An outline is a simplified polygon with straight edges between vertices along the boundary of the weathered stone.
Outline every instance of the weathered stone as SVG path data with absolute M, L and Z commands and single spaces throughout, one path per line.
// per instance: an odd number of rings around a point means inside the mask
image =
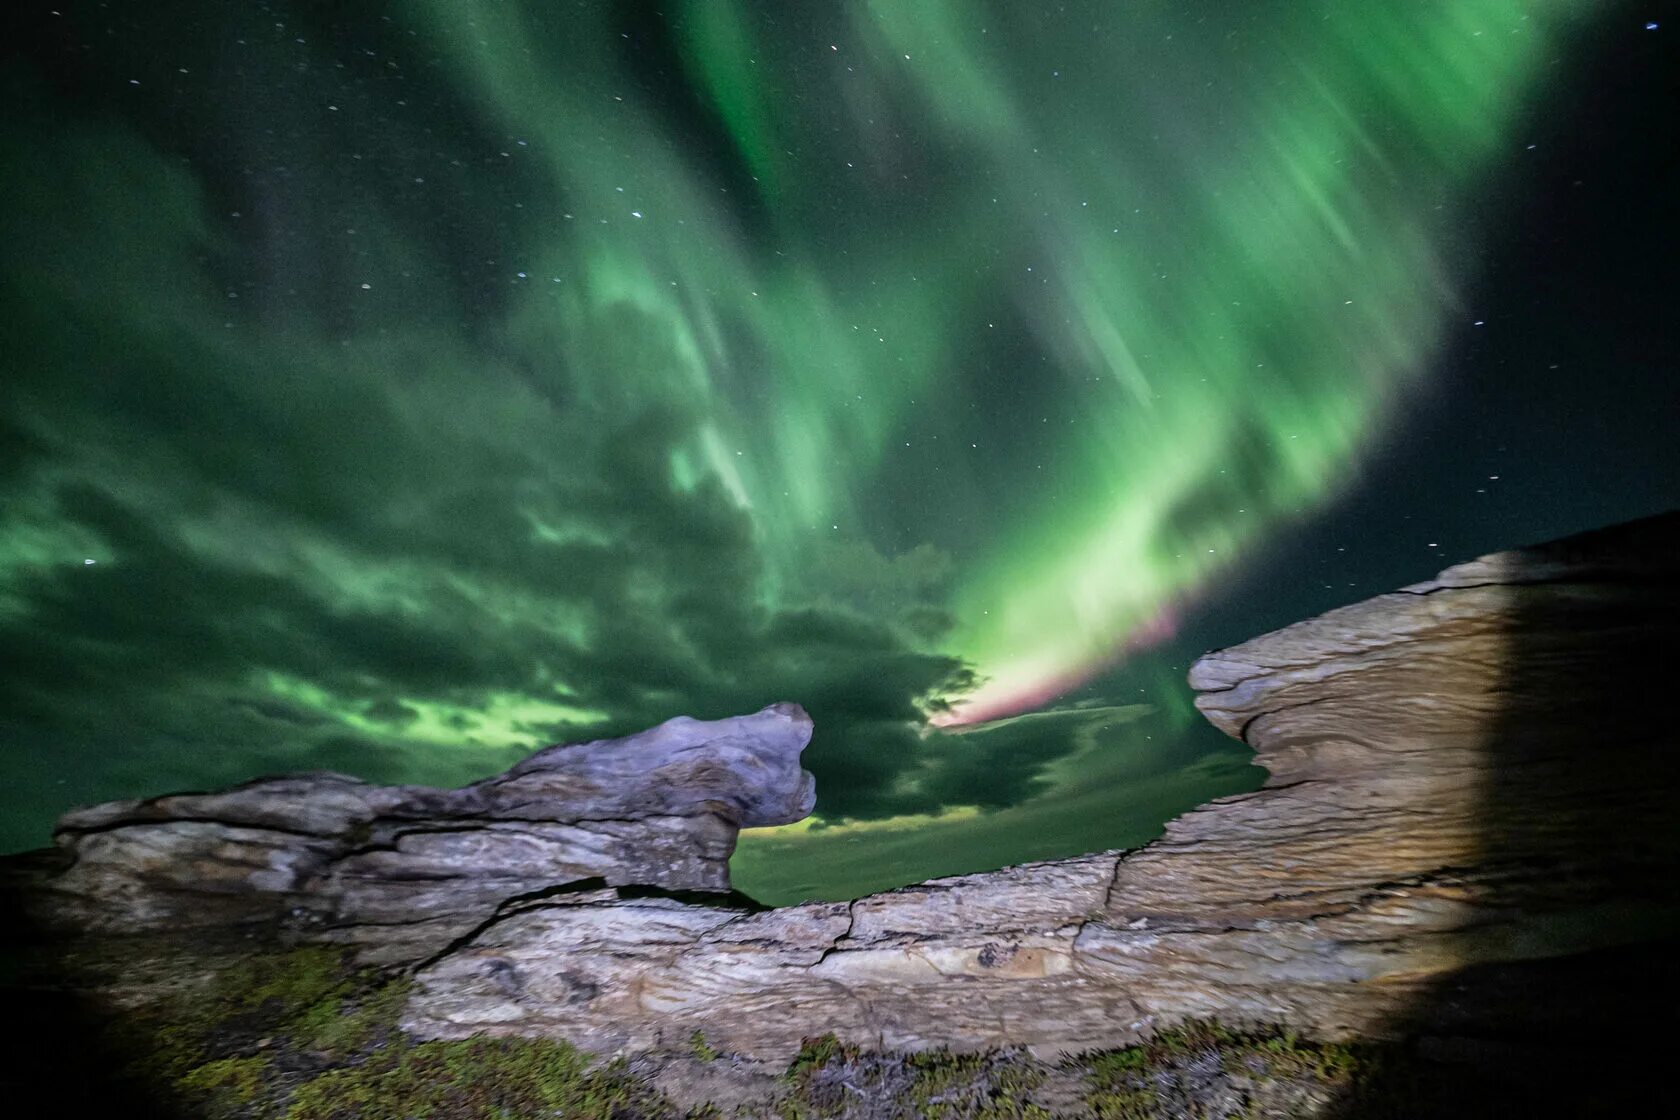
M 1082 987 L 1072 968 L 1074 937 L 1101 903 L 1113 875 L 1114 853 L 939 880 L 846 903 L 814 903 L 757 913 L 737 913 L 662 899 L 599 899 L 576 904 L 536 904 L 493 925 L 422 972 L 410 1025 L 429 1035 L 466 1036 L 483 1029 L 555 1035 L 597 1052 L 621 1053 L 685 1046 L 695 1028 L 723 1050 L 774 1060 L 791 1056 L 804 1036 L 830 1032 L 874 1046 L 917 1048 L 955 1042 L 969 1046 L 1044 1043 L 1106 1034 L 1113 1009 L 1096 991 L 1088 1001 L 1071 995 L 1054 1006 L 1074 1016 L 1049 1026 L 1055 991 Z
M 301 774 L 253 781 L 226 791 L 116 802 L 74 811 L 62 818 L 55 836 L 71 865 L 30 892 L 33 915 L 51 927 L 119 934 L 201 927 L 264 927 L 356 945 L 367 959 L 411 962 L 424 958 L 525 897 L 590 886 L 631 884 L 720 892 L 729 890 L 728 863 L 739 828 L 797 821 L 813 808 L 813 780 L 797 761 L 812 732 L 808 716 L 795 704 L 776 704 L 752 715 L 707 722 L 680 717 L 628 738 L 546 748 L 497 776 L 456 790 L 374 786 L 337 773 Z
M 332 774 L 269 779 L 225 792 L 95 806 L 64 819 L 60 861 L 13 861 L 6 869 L 16 888 L 58 926 L 147 937 L 167 931 L 209 941 L 234 929 L 351 943 L 367 958 L 420 966 L 405 1025 L 422 1036 L 460 1037 L 479 1032 L 559 1036 L 597 1053 L 685 1054 L 698 1028 L 712 1047 L 749 1059 L 785 1060 L 803 1037 L 830 1032 L 871 1049 L 1030 1047 L 1041 1055 L 1120 1045 L 1190 1016 L 1278 1022 L 1328 1038 L 1436 1033 L 1495 1040 L 1516 1021 L 1534 1033 L 1613 1022 L 1633 978 L 1663 989 L 1653 967 L 1680 911 L 1676 738 L 1665 709 L 1665 669 L 1680 631 L 1680 515 L 1452 567 L 1434 579 L 1203 657 L 1191 673 L 1207 718 L 1252 746 L 1271 776 L 1263 790 L 1213 802 L 1174 821 L 1147 847 L 934 881 L 857 900 L 762 911 L 676 897 L 684 888 L 722 890 L 737 827 L 794 819 L 811 809 L 810 779 L 796 766 L 810 723 L 791 705 L 709 725 L 681 719 L 627 740 L 547 750 L 503 776 L 455 791 L 376 787 Z M 137 998 L 181 971 L 154 953 L 153 981 L 131 981 Z
M 1588 1014 L 1583 1006 L 1556 1007 L 1525 964 L 1635 946 L 1668 933 L 1680 911 L 1675 734 L 1659 708 L 1660 668 L 1680 635 L 1680 517 L 1670 516 L 1450 568 L 1434 581 L 1357 604 L 1202 658 L 1191 671 L 1200 707 L 1216 725 L 1249 743 L 1272 776 L 1260 792 L 1218 800 L 1170 823 L 1161 839 L 1143 848 L 947 879 L 840 904 L 810 904 L 755 915 L 607 892 L 587 899 L 535 901 L 493 922 L 421 971 L 406 1025 L 422 1035 L 458 1037 L 482 1031 L 560 1036 L 596 1052 L 677 1051 L 700 1028 L 714 1047 L 757 1058 L 784 1059 L 804 1036 L 830 1032 L 871 1048 L 1030 1046 L 1042 1054 L 1129 1043 L 1163 1024 L 1194 1016 L 1284 1023 L 1326 1037 L 1397 1035 L 1443 1027 L 1479 1032 Z

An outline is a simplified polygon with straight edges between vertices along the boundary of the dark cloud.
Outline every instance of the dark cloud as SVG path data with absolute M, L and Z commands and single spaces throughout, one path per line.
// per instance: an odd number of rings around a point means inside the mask
M 1060 713 L 952 734 L 928 731 L 924 717 L 975 684 L 970 666 L 933 648 L 950 630 L 951 555 L 911 539 L 891 553 L 861 539 L 814 538 L 772 593 L 762 528 L 703 455 L 709 415 L 687 380 L 686 340 L 635 298 L 586 291 L 587 314 L 520 317 L 506 259 L 536 243 L 565 249 L 565 192 L 541 162 L 499 155 L 515 143 L 439 73 L 395 73 L 365 58 L 405 46 L 377 25 L 340 66 L 291 42 L 242 55 L 244 89 L 309 86 L 310 97 L 168 101 L 148 82 L 109 93 L 111 66 L 162 57 L 194 74 L 216 66 L 225 27 L 136 25 L 95 70 L 82 61 L 8 65 L 0 163 L 9 203 L 1 212 L 0 337 L 9 359 L 0 384 L 0 776 L 11 795 L 0 845 L 39 844 L 56 814 L 77 802 L 217 785 L 290 768 L 334 769 L 381 781 L 456 783 L 497 771 L 544 742 L 628 732 L 682 713 L 715 718 L 790 698 L 808 706 L 818 726 L 807 756 L 827 820 L 864 821 L 970 805 L 999 810 L 1044 793 L 1053 768 L 1082 752 L 1111 713 Z M 770 359 L 754 332 L 726 315 L 715 327 L 735 358 L 712 391 L 750 404 Z M 345 115 L 323 121 L 314 84 L 330 68 Z M 425 92 L 424 120 L 395 110 Z
M 960 785 L 963 795 L 984 798 L 989 788 L 1002 788 L 1010 777 L 986 778 L 986 762 L 996 761 L 1006 741 L 1054 753 L 1066 752 L 1039 773 L 1056 780 L 1037 782 L 1038 792 L 981 813 L 950 811 L 929 820 L 889 821 L 787 832 L 746 832 L 731 865 L 738 888 L 777 906 L 808 898 L 847 898 L 929 878 L 1074 853 L 1141 846 L 1159 833 L 1159 823 L 1215 796 L 1252 789 L 1260 776 L 1249 751 L 1201 723 L 1189 736 L 1181 733 L 1172 714 L 1144 707 L 1103 705 L 1089 722 L 1074 708 L 1038 716 L 1044 736 L 1031 734 L 1032 722 L 1008 721 L 969 733 L 994 739 L 973 753 L 954 748 L 944 765 L 930 766 L 924 776 L 938 783 Z
M 990 773 L 1021 788 L 983 782 L 954 742 L 935 747 L 918 730 L 930 702 L 969 685 L 966 666 L 922 644 L 948 624 L 936 603 L 950 560 L 927 548 L 885 558 L 859 543 L 816 553 L 803 604 L 768 610 L 762 596 L 763 563 L 750 519 L 713 476 L 679 484 L 670 465 L 700 422 L 679 397 L 637 407 L 585 408 L 578 393 L 529 394 L 532 363 L 489 361 L 445 335 L 432 347 L 338 346 L 304 319 L 283 346 L 220 304 L 200 274 L 198 298 L 168 302 L 109 263 L 12 260 L 4 309 L 8 335 L 31 358 L 1 390 L 7 423 L 20 429 L 3 482 L 12 533 L 0 647 L 12 667 L 0 690 L 28 798 L 5 842 L 39 842 L 51 817 L 74 801 L 223 782 L 294 766 L 351 771 L 376 780 L 458 781 L 501 768 L 514 756 L 474 721 L 511 697 L 573 713 L 562 718 L 507 717 L 502 730 L 537 742 L 631 730 L 682 712 L 714 717 L 793 697 L 811 708 L 821 729 L 807 756 L 835 820 L 937 810 L 952 795 L 1000 806 L 1036 787 L 1029 758 L 999 768 L 1002 747 L 984 752 Z M 15 222 L 72 229 L 87 223 L 139 256 L 180 262 L 204 251 L 202 199 L 139 140 L 69 131 L 46 166 L 81 168 L 77 180 L 110 181 L 113 149 L 122 153 L 122 193 L 60 193 L 38 183 Z M 665 359 L 656 332 L 627 305 L 608 315 L 612 363 L 658 367 Z M 26 181 L 15 146 L 6 165 Z
M 1091 707 L 1051 710 L 1005 719 L 936 737 L 936 747 L 917 786 L 929 803 L 997 809 L 1017 804 L 1051 788 L 1049 766 L 1099 742 L 1106 735 L 1150 713 L 1146 705 L 1127 707 Z

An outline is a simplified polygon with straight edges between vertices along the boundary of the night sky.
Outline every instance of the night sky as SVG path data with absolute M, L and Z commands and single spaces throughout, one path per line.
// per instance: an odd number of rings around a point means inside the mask
M 36 847 L 70 805 L 311 768 L 380 780 L 455 784 L 501 770 L 534 747 L 799 700 L 814 714 L 818 819 L 742 838 L 737 885 L 769 901 L 852 895 L 933 875 L 1144 842 L 1174 813 L 1259 783 L 1246 751 L 1199 720 L 1182 677 L 1196 654 L 1431 574 L 1451 562 L 1680 505 L 1678 11 L 1658 0 L 1134 0 L 1130 2 L 421 0 L 23 2 L 10 14 L 0 141 L 5 256 L 0 315 L 0 845 Z

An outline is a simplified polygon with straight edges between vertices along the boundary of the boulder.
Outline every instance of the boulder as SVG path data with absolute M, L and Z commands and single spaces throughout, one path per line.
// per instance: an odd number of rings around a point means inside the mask
M 38 922 L 55 929 L 112 935 L 242 928 L 351 945 L 368 961 L 409 963 L 426 958 L 520 900 L 630 884 L 674 890 L 730 891 L 728 864 L 740 828 L 801 820 L 814 806 L 814 780 L 798 763 L 812 732 L 809 716 L 795 704 L 775 704 L 754 714 L 709 722 L 681 716 L 630 737 L 545 748 L 500 775 L 457 789 L 372 785 L 341 774 L 317 773 L 258 779 L 224 791 L 114 802 L 68 812 L 54 836 L 68 865 L 31 889 L 28 907 Z

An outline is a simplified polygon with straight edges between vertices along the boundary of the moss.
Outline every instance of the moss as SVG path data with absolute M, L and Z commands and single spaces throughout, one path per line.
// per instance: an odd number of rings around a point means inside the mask
M 974 1053 L 958 1054 L 942 1049 L 913 1054 L 908 1062 L 916 1077 L 907 1096 L 917 1115 L 942 1120 L 973 1117 L 977 1120 L 1011 1120 L 1018 1117 L 1049 1116 L 1046 1111 L 1028 1100 L 1028 1094 L 1043 1082 L 1043 1072 L 1014 1053 Z
M 784 1080 L 790 1085 L 789 1092 L 777 1103 L 776 1116 L 783 1120 L 818 1120 L 842 1115 L 848 1103 L 847 1095 L 862 1092 L 854 1065 L 862 1055 L 859 1048 L 843 1043 L 832 1033 L 803 1039 L 799 1050 L 784 1073 Z
M 1374 1056 L 1371 1049 L 1336 1043 L 1307 1043 L 1291 1032 L 1248 1044 L 1245 1055 L 1264 1065 L 1266 1075 L 1275 1076 L 1310 1077 L 1326 1083 L 1335 1083 L 1349 1081 L 1374 1067 Z
M 1148 1054 L 1144 1047 L 1137 1046 L 1090 1055 L 1088 1059 L 1090 1063 L 1093 1078 L 1111 1080 L 1142 1070 L 1148 1063 Z
M 336 950 L 308 948 L 288 952 L 257 954 L 234 961 L 216 973 L 209 981 L 150 1009 L 129 1026 L 146 1053 L 143 1063 L 166 1080 L 178 1080 L 188 1067 L 200 1065 L 227 1036 L 291 1033 L 320 1027 L 339 1011 L 341 1001 L 357 989 L 359 979 Z
M 696 1029 L 691 1036 L 690 1041 L 691 1052 L 698 1061 L 705 1063 L 709 1063 L 716 1060 L 721 1054 L 707 1042 L 703 1029 Z
M 396 1032 L 398 1019 L 407 1001 L 411 984 L 405 977 L 376 983 L 372 988 L 357 995 L 324 999 L 304 1009 L 292 1021 L 293 1039 L 304 1048 L 336 1054 L 353 1053 Z
M 325 947 L 307 947 L 280 953 L 255 955 L 244 960 L 240 966 L 223 971 L 213 984 L 211 999 L 220 1005 L 256 1009 L 270 1006 L 288 1012 L 304 1009 L 349 993 L 352 977 L 343 952 Z
M 805 1120 L 872 1115 L 939 1120 L 1050 1120 L 1050 1112 L 1030 1098 L 1045 1079 L 1044 1067 L 1019 1051 L 956 1053 L 944 1049 L 920 1053 L 865 1052 L 830 1035 L 806 1039 L 785 1073 L 788 1090 L 772 1112 L 780 1120 Z
M 1312 1086 L 1342 1090 L 1356 1088 L 1375 1067 L 1375 1051 L 1365 1047 L 1307 1041 L 1289 1029 L 1266 1027 L 1239 1030 L 1214 1021 L 1193 1020 L 1159 1031 L 1142 1045 L 1086 1055 L 1090 1087 L 1085 1102 L 1100 1120 L 1138 1120 L 1175 1111 L 1174 1101 L 1193 1098 L 1197 1091 L 1187 1073 L 1193 1065 L 1202 1080 L 1212 1071 L 1225 1077 L 1233 1094 L 1248 1096 L 1250 1111 L 1256 1108 L 1252 1092 L 1274 1083 L 1297 1088 Z
M 408 981 L 353 968 L 338 949 L 312 947 L 292 951 L 257 954 L 230 963 L 205 982 L 116 1025 L 111 1036 L 119 1052 L 129 1056 L 124 1075 L 164 1097 L 216 1115 L 238 1110 L 253 1115 L 261 1113 L 256 1085 L 273 1065 L 272 1055 L 283 1052 L 294 1054 L 293 1066 L 347 1059 L 396 1035 L 396 1022 L 407 997 Z M 306 1059 L 294 1057 L 300 1052 L 314 1056 Z
M 177 1080 L 176 1087 L 183 1094 L 197 1098 L 206 1113 L 212 1116 L 235 1115 L 250 1108 L 265 1095 L 272 1066 L 267 1056 L 251 1056 L 218 1059 L 193 1068 Z
M 1116 1087 L 1108 1089 L 1095 1090 L 1087 1098 L 1087 1103 L 1097 1120 L 1151 1120 L 1158 1115 L 1158 1101 L 1156 1091 L 1147 1087 Z
M 581 1120 L 671 1116 L 665 1100 L 617 1064 L 590 1070 L 583 1056 L 569 1045 L 549 1040 L 475 1037 L 467 1040 L 394 1044 L 360 1065 L 326 1071 L 298 1088 L 284 1114 L 285 1120 L 405 1120 L 417 1116 L 446 1116 L 454 1120 L 509 1120 L 560 1115 Z
M 408 980 L 354 968 L 335 950 L 316 948 L 249 958 L 132 1027 L 147 1079 L 200 1114 L 244 1120 L 493 1120 L 563 1116 L 589 1120 L 722 1120 L 718 1109 L 702 1106 L 685 1114 L 619 1063 L 597 1068 L 571 1046 L 552 1040 L 475 1037 L 467 1040 L 415 1042 L 396 1025 L 409 994 Z M 1051 1114 L 1037 1098 L 1050 1070 L 1061 1082 L 1053 1097 L 1083 1085 L 1084 1112 L 1096 1120 L 1137 1120 L 1168 1115 L 1283 1116 L 1312 1092 L 1358 1090 L 1369 1084 L 1377 1059 L 1369 1048 L 1312 1042 L 1284 1029 L 1238 1029 L 1210 1021 L 1190 1021 L 1160 1032 L 1137 1046 L 1084 1055 L 1053 1069 L 1019 1051 L 891 1053 L 866 1052 L 830 1034 L 805 1039 L 784 1073 L 782 1096 L 758 1115 L 793 1120 L 851 1117 L 867 1105 L 876 1115 L 935 1120 L 1049 1120 Z M 692 1057 L 708 1064 L 722 1056 L 700 1029 L 688 1038 Z
M 1150 1081 L 1152 1058 L 1150 1047 L 1136 1046 L 1087 1055 L 1090 1089 L 1085 1100 L 1096 1120 L 1145 1120 L 1156 1115 L 1158 1101 L 1156 1092 Z M 1175 1052 L 1180 1041 L 1157 1035 L 1164 1052 Z
M 407 1120 L 411 1117 L 458 1120 L 519 1120 L 560 1115 L 582 1119 L 676 1118 L 663 1098 L 619 1065 L 590 1069 L 584 1056 L 563 1043 L 541 1040 L 484 1038 L 414 1043 L 396 1026 L 410 990 L 408 980 L 354 967 L 335 949 L 309 948 L 249 957 L 219 971 L 209 982 L 126 1023 L 128 1050 L 136 1055 L 131 1073 L 198 1114 L 254 1120 Z
M 796 1081 L 814 1070 L 824 1067 L 837 1060 L 844 1061 L 854 1059 L 858 1056 L 858 1048 L 845 1045 L 832 1032 L 818 1037 L 808 1037 L 802 1040 L 801 1047 L 787 1070 L 786 1077 Z

